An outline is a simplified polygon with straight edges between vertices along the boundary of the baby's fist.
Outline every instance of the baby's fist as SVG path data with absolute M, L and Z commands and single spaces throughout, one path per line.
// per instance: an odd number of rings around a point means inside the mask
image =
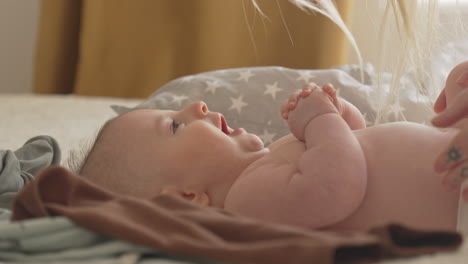
M 287 120 L 289 116 L 289 112 L 294 110 L 296 107 L 298 102 L 301 98 L 305 98 L 311 94 L 315 89 L 320 88 L 314 84 L 307 84 L 300 90 L 298 89 L 293 92 L 289 97 L 281 106 L 281 115 L 283 119 Z
M 339 113 L 340 104 L 335 90 L 331 84 L 326 84 L 321 88 L 314 84 L 308 84 L 301 90 L 295 91 L 286 102 L 282 105 L 281 109 L 282 117 L 288 120 L 288 124 L 291 132 L 297 138 L 302 141 L 305 141 L 304 133 L 307 126 L 312 120 L 321 115 L 331 113 Z

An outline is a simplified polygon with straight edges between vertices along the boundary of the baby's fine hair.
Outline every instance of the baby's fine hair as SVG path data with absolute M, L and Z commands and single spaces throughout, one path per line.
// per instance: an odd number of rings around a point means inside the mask
M 85 138 L 80 141 L 78 146 L 70 151 L 66 160 L 65 160 L 63 165 L 70 169 L 73 172 L 80 175 L 85 164 L 97 142 L 98 142 L 101 137 L 103 132 L 107 127 L 111 121 L 115 119 L 115 117 L 108 120 L 102 125 L 90 136 Z

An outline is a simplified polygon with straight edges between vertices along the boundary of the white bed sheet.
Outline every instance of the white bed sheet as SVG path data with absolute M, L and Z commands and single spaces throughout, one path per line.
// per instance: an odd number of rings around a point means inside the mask
M 81 140 L 92 136 L 105 121 L 117 115 L 109 106 L 113 104 L 122 104 L 128 106 L 134 106 L 143 100 L 139 99 L 124 99 L 104 97 L 88 97 L 72 95 L 45 95 L 23 94 L 0 94 L 0 149 L 16 149 L 23 145 L 25 141 L 34 136 L 39 135 L 48 135 L 54 137 L 58 142 L 62 151 L 62 160 L 66 159 L 70 150 L 77 147 Z
M 109 106 L 114 104 L 132 107 L 143 101 L 139 99 L 124 99 L 100 97 L 87 97 L 71 95 L 43 95 L 21 94 L 0 94 L 0 149 L 15 149 L 19 147 L 28 139 L 37 135 L 50 135 L 58 141 L 63 152 L 63 160 L 67 157 L 69 150 L 78 146 L 81 140 L 94 134 L 99 127 L 108 119 L 115 116 L 114 112 Z M 423 256 L 409 259 L 403 259 L 381 262 L 385 264 L 439 264 L 443 263 L 458 264 L 468 264 L 468 243 L 465 242 L 458 252 Z M 156 260 L 148 260 L 139 263 L 166 263 Z

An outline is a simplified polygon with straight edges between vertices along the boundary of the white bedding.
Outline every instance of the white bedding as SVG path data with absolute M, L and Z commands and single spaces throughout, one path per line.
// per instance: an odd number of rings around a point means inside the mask
M 124 99 L 101 97 L 88 97 L 69 95 L 61 95 L 1 94 L 0 97 L 0 149 L 16 149 L 22 145 L 25 141 L 34 136 L 39 135 L 48 135 L 54 137 L 58 142 L 62 151 L 62 161 L 67 158 L 69 150 L 78 146 L 81 140 L 94 134 L 103 122 L 112 117 L 117 116 L 109 106 L 112 104 L 120 104 L 128 106 L 134 106 L 143 100 L 136 99 Z
M 76 147 L 82 139 L 92 135 L 104 121 L 116 115 L 109 106 L 114 104 L 132 107 L 143 101 L 135 99 L 125 99 L 55 95 L 51 96 L 37 95 L 8 95 L 2 94 L 0 98 L 0 127 L 1 131 L 0 144 L 0 149 L 15 149 L 19 147 L 28 139 L 37 135 L 49 135 L 57 139 L 63 152 L 63 158 L 65 159 L 69 150 Z M 454 264 L 468 263 L 468 242 L 458 252 L 446 254 L 439 254 L 432 256 L 425 256 L 409 259 L 385 261 L 384 264 L 432 264 L 449 263 Z M 142 263 L 163 263 L 156 261 L 145 261 Z

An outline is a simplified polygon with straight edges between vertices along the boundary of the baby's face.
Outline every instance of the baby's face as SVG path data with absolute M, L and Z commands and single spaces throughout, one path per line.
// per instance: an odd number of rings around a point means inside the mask
M 196 188 L 208 192 L 211 197 L 212 203 L 222 203 L 225 195 L 234 181 L 247 166 L 268 152 L 263 143 L 256 135 L 250 134 L 241 129 L 232 130 L 228 127 L 224 118 L 221 114 L 209 111 L 205 103 L 196 101 L 180 111 L 168 111 L 144 109 L 132 111 L 117 118 L 110 127 L 106 137 L 111 137 L 116 144 L 114 151 L 124 152 L 130 159 L 129 163 L 138 167 L 142 175 L 150 175 L 145 177 L 144 181 L 150 189 L 157 185 L 161 188 L 175 186 L 183 188 Z M 154 183 L 150 173 L 154 174 Z

